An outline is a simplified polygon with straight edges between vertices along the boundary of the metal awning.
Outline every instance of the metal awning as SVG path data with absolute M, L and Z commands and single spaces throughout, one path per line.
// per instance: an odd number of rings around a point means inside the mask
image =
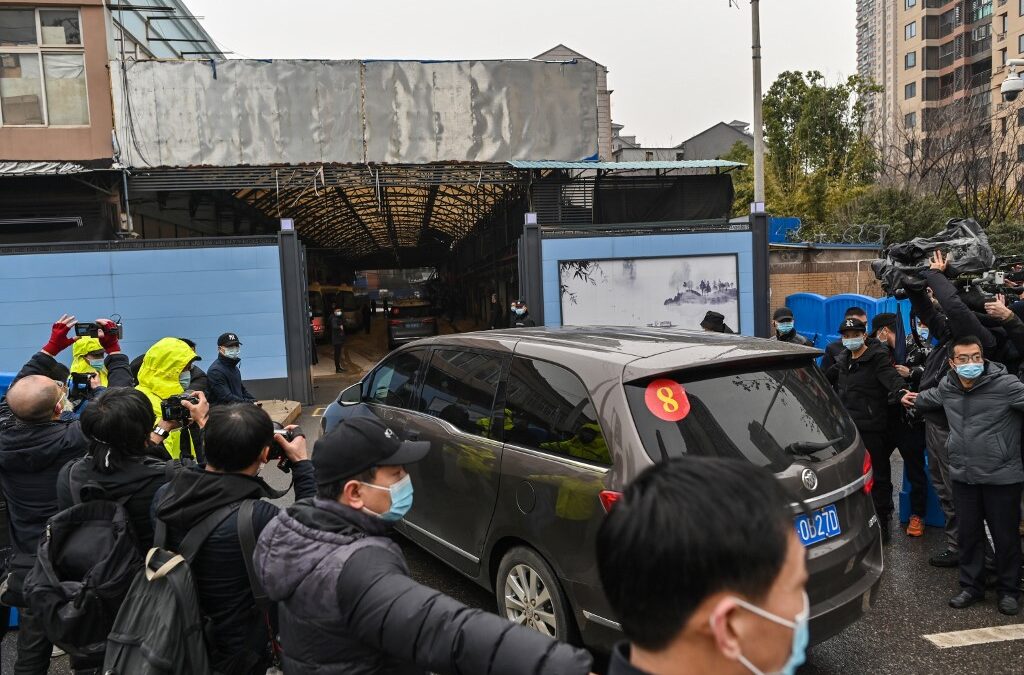
M 571 162 L 542 160 L 534 161 L 512 160 L 507 163 L 516 169 L 532 169 L 603 170 L 618 171 L 631 170 L 712 169 L 735 168 L 746 166 L 746 164 L 723 160 L 697 160 L 651 161 L 617 162 L 582 161 Z

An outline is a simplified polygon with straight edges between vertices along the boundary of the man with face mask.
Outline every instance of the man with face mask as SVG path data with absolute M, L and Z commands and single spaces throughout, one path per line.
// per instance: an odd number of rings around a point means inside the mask
M 771 339 L 779 341 L 783 341 L 803 346 L 813 346 L 813 343 L 795 330 L 795 321 L 793 313 L 788 307 L 780 307 L 774 312 L 773 319 L 775 334 Z
M 1020 453 L 1021 427 L 1024 416 L 1024 384 L 1002 365 L 985 359 L 981 339 L 971 336 L 954 340 L 947 352 L 950 370 L 937 386 L 905 397 L 905 403 L 923 412 L 944 410 L 951 431 L 947 443 L 955 509 L 959 520 L 958 537 L 961 592 L 948 602 L 955 609 L 965 608 L 983 599 L 985 592 L 985 527 L 987 523 L 994 547 L 999 612 L 1011 616 L 1019 613 L 1021 553 L 1019 532 L 1020 504 L 1024 474 Z
M 871 494 L 882 529 L 883 541 L 887 543 L 890 537 L 889 526 L 893 509 L 893 488 L 891 480 L 890 456 L 895 447 L 895 439 L 890 427 L 890 406 L 897 404 L 910 388 L 894 368 L 888 348 L 875 339 L 866 337 L 867 328 L 864 322 L 852 317 L 844 320 L 838 329 L 845 348 L 826 375 L 835 388 L 840 399 L 855 424 L 870 455 L 873 468 L 875 484 Z
M 790 499 L 771 472 L 740 460 L 683 456 L 649 467 L 627 487 L 600 527 L 597 537 L 597 565 L 605 593 L 628 641 L 614 647 L 607 675 L 742 675 L 772 673 L 791 675 L 804 661 L 808 638 L 809 601 L 805 589 L 807 578 L 804 549 L 794 530 Z M 730 536 L 719 536 L 725 528 Z
M 256 399 L 248 392 L 243 383 L 239 368 L 241 344 L 237 335 L 231 332 L 220 335 L 217 341 L 218 349 L 218 358 L 210 367 L 207 373 L 208 385 L 208 398 L 211 405 L 221 405 L 231 403 L 253 403 Z
M 27 604 L 20 594 L 24 577 L 33 565 L 39 541 L 45 530 L 47 520 L 58 512 L 57 478 L 64 464 L 85 454 L 89 446 L 67 396 L 66 382 L 69 370 L 55 359 L 62 351 L 76 342 L 69 334 L 76 322 L 75 317 L 65 315 L 52 325 L 49 341 L 21 369 L 0 405 L 0 483 L 6 496 L 10 535 L 14 553 L 0 598 L 7 605 L 25 608 Z M 23 609 L 21 615 L 15 672 L 22 675 L 47 673 L 53 646 L 46 637 L 41 624 L 31 611 Z M 131 387 L 132 379 L 127 356 L 122 353 L 111 320 L 99 319 L 95 322 L 108 330 L 101 330 L 97 342 L 107 355 L 104 361 L 109 387 Z
M 283 668 L 286 675 L 305 673 L 383 675 L 415 675 L 430 671 L 441 673 L 485 673 L 508 675 L 583 675 L 589 672 L 592 659 L 587 652 L 557 642 L 540 633 L 485 611 L 472 609 L 411 579 L 402 552 L 389 536 L 392 525 L 403 518 L 413 505 L 413 484 L 404 466 L 421 460 L 430 451 L 430 443 L 404 441 L 382 421 L 371 415 L 349 418 L 318 441 L 313 453 L 317 498 L 299 501 L 281 513 L 264 531 L 257 546 L 255 561 L 257 576 L 271 600 L 278 602 Z
M 336 373 L 343 373 L 345 370 L 342 364 L 344 355 L 344 347 L 346 336 L 344 324 L 343 310 L 335 304 L 329 320 L 331 341 L 334 353 L 334 361 L 336 369 Z M 385 300 L 385 316 L 388 317 L 388 308 Z
M 252 560 L 253 550 L 243 545 L 243 525 L 252 526 L 253 542 L 278 513 L 279 507 L 266 500 L 284 496 L 259 477 L 260 469 L 267 463 L 271 445 L 276 445 L 292 463 L 296 499 L 310 498 L 314 495 L 313 468 L 308 459 L 304 435 L 289 441 L 274 432 L 273 422 L 263 409 L 249 404 L 230 404 L 211 408 L 204 431 L 207 464 L 177 472 L 169 483 L 158 490 L 153 501 L 154 543 L 175 551 L 190 530 L 228 506 L 226 513 L 200 547 L 190 567 L 195 580 L 201 613 L 209 624 L 208 645 L 214 670 L 219 673 L 263 675 L 267 671 L 268 617 L 258 606 L 248 572 L 246 558 Z M 251 510 L 249 523 L 239 523 L 246 503 Z
M 510 327 L 514 328 L 519 327 L 532 327 L 536 325 L 534 321 L 529 316 L 529 310 L 524 300 L 520 299 L 512 304 L 510 310 Z

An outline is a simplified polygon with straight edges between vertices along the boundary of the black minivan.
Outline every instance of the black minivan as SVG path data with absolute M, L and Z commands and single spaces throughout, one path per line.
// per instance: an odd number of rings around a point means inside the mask
M 872 605 L 883 569 L 880 530 L 870 497 L 872 478 L 870 460 L 852 422 L 813 361 L 819 352 L 781 342 L 714 333 L 649 329 L 587 327 L 518 329 L 445 336 L 418 341 L 390 354 L 360 382 L 343 391 L 321 421 L 326 432 L 348 415 L 374 413 L 405 436 L 433 443 L 427 459 L 409 469 L 417 492 L 413 508 L 398 528 L 409 539 L 494 593 L 500 614 L 565 641 L 580 638 L 589 646 L 606 650 L 622 635 L 601 589 L 594 556 L 596 529 L 623 489 L 646 466 L 682 454 L 741 458 L 772 470 L 794 496 L 794 527 L 807 549 L 812 641 L 821 642 L 857 619 Z

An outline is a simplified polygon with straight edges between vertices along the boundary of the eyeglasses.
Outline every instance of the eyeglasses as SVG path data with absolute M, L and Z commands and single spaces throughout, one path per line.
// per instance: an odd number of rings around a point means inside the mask
M 976 354 L 972 355 L 960 355 L 953 358 L 954 363 L 962 365 L 971 363 L 978 364 L 984 363 L 984 357 L 980 354 Z

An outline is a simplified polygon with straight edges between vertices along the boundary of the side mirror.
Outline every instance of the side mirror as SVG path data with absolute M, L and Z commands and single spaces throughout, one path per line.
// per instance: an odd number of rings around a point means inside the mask
M 349 406 L 361 403 L 362 399 L 362 390 L 361 392 L 362 383 L 360 382 L 352 385 L 342 391 L 338 399 L 339 403 L 344 406 Z

